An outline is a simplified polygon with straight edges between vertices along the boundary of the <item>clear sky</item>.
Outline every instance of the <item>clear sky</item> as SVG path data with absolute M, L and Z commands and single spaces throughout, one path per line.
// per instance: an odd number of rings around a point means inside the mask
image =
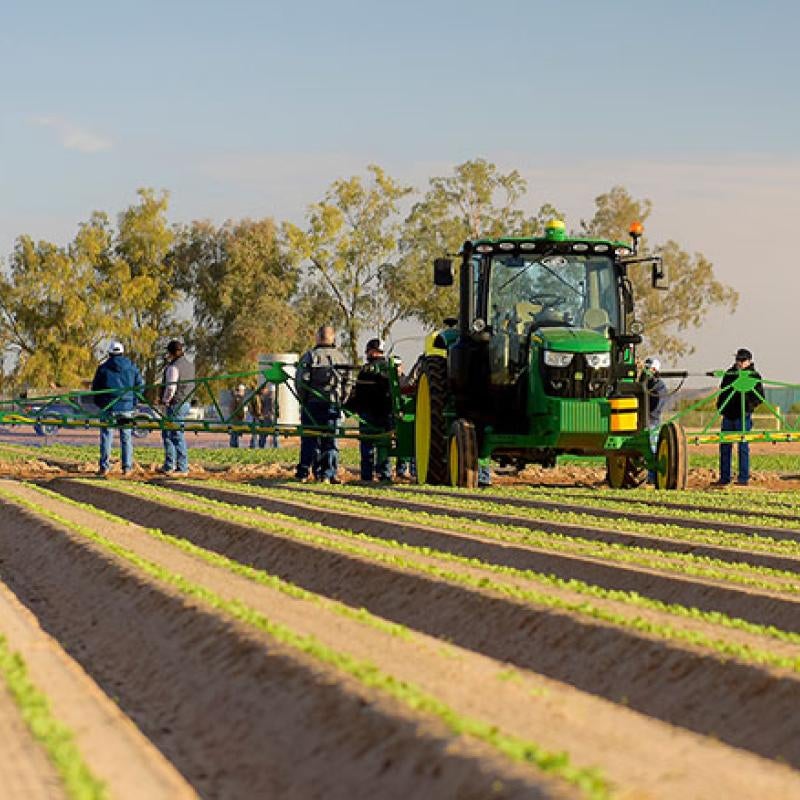
M 713 259 L 717 276 L 741 291 L 740 308 L 733 317 L 715 316 L 701 332 L 690 334 L 698 353 L 680 365 L 702 370 L 727 366 L 736 347 L 750 346 L 765 376 L 800 382 L 800 361 L 794 345 L 800 282 L 792 241 L 800 219 L 800 49 L 796 43 L 800 3 L 734 0 L 653 2 L 407 0 L 401 3 L 307 0 L 303 3 L 241 0 L 89 1 L 5 0 L 0 9 L 0 255 L 8 255 L 19 233 L 64 244 L 95 208 L 115 213 L 134 201 L 137 186 L 169 189 L 173 221 L 269 216 L 302 222 L 305 205 L 319 199 L 332 179 L 362 172 L 371 161 L 418 188 L 465 160 L 483 156 L 504 169 L 518 168 L 530 182 L 526 205 L 532 210 L 549 201 L 566 211 L 568 226 L 591 214 L 595 196 L 619 183 L 655 204 L 648 231 L 652 242 L 672 239 Z

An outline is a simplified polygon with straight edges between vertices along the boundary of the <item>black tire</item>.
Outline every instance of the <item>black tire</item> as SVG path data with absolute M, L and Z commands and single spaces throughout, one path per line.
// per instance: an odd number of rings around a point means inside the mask
M 478 482 L 478 451 L 477 438 L 474 425 L 465 419 L 458 419 L 453 424 L 451 428 L 448 451 L 450 485 L 455 487 L 472 488 L 477 488 Z
M 616 489 L 631 489 L 642 485 L 647 478 L 647 468 L 643 458 L 637 455 L 613 454 L 606 457 L 607 474 L 605 479 L 610 487 Z
M 656 473 L 656 488 L 668 490 L 682 490 L 686 488 L 688 481 L 688 456 L 685 432 L 682 426 L 676 422 L 669 422 L 662 426 L 660 431 L 656 453 L 657 468 Z
M 415 412 L 415 455 L 417 466 L 417 481 L 421 484 L 446 485 L 449 477 L 447 449 L 448 439 L 446 425 L 445 409 L 447 404 L 447 365 L 444 357 L 425 357 L 417 386 Z

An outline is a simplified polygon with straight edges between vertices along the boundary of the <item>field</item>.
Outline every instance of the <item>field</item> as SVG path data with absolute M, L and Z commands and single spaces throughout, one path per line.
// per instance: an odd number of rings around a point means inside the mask
M 401 484 L 391 486 L 298 484 L 287 480 L 295 451 L 195 450 L 189 479 L 159 480 L 143 448 L 136 449 L 141 468 L 133 480 L 93 477 L 96 448 L 60 445 L 42 448 L 0 444 L 0 796 L 29 798 L 636 798 L 800 798 L 800 510 L 791 451 L 757 455 L 755 489 L 710 492 L 714 451 L 697 454 L 689 492 L 604 490 L 600 465 L 565 463 L 554 472 L 498 476 L 495 487 L 479 492 Z

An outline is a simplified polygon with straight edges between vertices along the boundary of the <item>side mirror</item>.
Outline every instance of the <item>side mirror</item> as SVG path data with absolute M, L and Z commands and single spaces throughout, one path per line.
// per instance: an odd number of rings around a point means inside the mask
M 434 284 L 437 286 L 449 286 L 453 285 L 454 279 L 452 263 L 451 259 L 447 258 L 438 258 L 434 260 Z
M 669 286 L 668 280 L 666 274 L 666 269 L 661 258 L 654 260 L 652 266 L 652 288 L 659 290 L 667 290 Z

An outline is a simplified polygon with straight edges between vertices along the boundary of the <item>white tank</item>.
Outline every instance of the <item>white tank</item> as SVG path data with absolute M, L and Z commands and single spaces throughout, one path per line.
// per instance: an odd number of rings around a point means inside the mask
M 295 353 L 273 353 L 258 356 L 258 369 L 266 368 L 269 363 L 278 362 L 285 365 L 284 370 L 290 377 L 290 382 L 279 384 L 277 388 L 278 424 L 285 425 L 300 425 L 300 407 L 294 392 L 295 365 L 299 359 L 299 355 Z

